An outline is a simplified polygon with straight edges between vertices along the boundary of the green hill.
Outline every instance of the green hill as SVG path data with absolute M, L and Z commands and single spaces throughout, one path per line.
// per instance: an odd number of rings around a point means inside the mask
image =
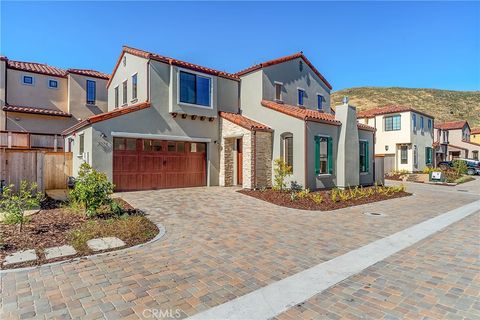
M 480 126 L 480 91 L 457 91 L 430 89 L 402 88 L 392 87 L 359 87 L 355 88 L 346 89 L 334 92 L 331 97 L 333 106 L 341 104 L 343 96 L 348 96 L 350 103 L 355 106 L 360 110 L 367 110 L 375 107 L 392 104 L 407 105 L 431 115 L 434 116 L 437 123 L 446 121 L 465 120 L 469 121 L 471 127 L 476 127 Z

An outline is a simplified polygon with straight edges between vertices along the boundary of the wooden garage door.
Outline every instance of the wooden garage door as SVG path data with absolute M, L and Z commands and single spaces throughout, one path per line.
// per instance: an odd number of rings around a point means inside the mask
M 204 186 L 206 185 L 206 143 L 154 140 L 123 138 L 114 138 L 113 163 L 113 181 L 116 187 L 116 191 L 159 189 L 166 188 L 174 188 Z

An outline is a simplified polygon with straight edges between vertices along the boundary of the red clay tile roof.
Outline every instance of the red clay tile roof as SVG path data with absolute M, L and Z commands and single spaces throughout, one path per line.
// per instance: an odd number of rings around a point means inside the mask
M 472 128 L 470 132 L 472 134 L 480 134 L 480 127 L 476 128 Z
M 85 69 L 70 69 L 66 70 L 44 64 L 32 62 L 27 62 L 10 60 L 5 57 L 1 57 L 1 60 L 7 61 L 7 68 L 11 69 L 29 72 L 48 75 L 59 77 L 66 77 L 70 73 L 78 74 L 86 76 L 94 77 L 98 78 L 109 79 L 109 75 L 98 71 Z
M 106 79 L 107 81 L 110 77 L 110 75 L 94 70 L 84 69 L 68 69 L 67 72 L 69 73 L 78 74 L 80 75 L 92 77 Z
M 441 144 L 437 141 L 435 141 L 434 143 L 433 141 L 432 147 L 435 148 L 439 146 Z
M 7 59 L 7 67 L 11 69 L 25 71 L 34 73 L 50 75 L 58 77 L 66 77 L 67 73 L 65 70 L 45 64 L 30 62 L 16 61 Z
M 5 56 L 0 56 L 0 61 L 6 61 L 9 59 Z
M 480 144 L 475 142 L 469 141 L 468 142 L 466 141 L 463 142 L 477 146 L 480 146 Z
M 341 122 L 335 119 L 334 115 L 313 110 L 285 104 L 281 104 L 266 100 L 262 100 L 261 103 L 263 106 L 276 111 L 292 116 L 305 121 L 321 122 L 329 124 L 337 125 L 341 125 Z
M 225 119 L 242 127 L 251 131 L 274 131 L 269 127 L 267 126 L 241 115 L 241 114 L 226 112 L 219 112 L 220 117 L 224 118 Z
M 333 89 L 331 85 L 326 79 L 314 66 L 306 57 L 301 51 L 297 53 L 268 61 L 254 65 L 248 68 L 238 72 L 234 75 L 240 76 L 239 77 L 260 69 L 266 67 L 282 63 L 293 60 L 299 58 L 303 59 L 303 60 L 312 70 L 326 85 L 329 89 Z
M 3 111 L 10 112 L 27 113 L 31 114 L 46 115 L 52 116 L 71 117 L 72 115 L 59 110 L 50 109 L 46 108 L 32 107 L 19 106 L 9 105 L 5 105 L 2 109 Z
M 111 111 L 91 116 L 86 119 L 63 131 L 61 135 L 68 135 L 90 124 L 106 120 L 120 116 L 126 114 L 144 109 L 150 107 L 150 102 L 146 101 L 147 102 L 142 102 L 129 106 L 115 109 Z
M 372 118 L 378 115 L 382 115 L 386 114 L 404 112 L 409 112 L 407 111 L 413 112 L 429 117 L 433 119 L 434 117 L 430 115 L 423 112 L 417 110 L 409 106 L 399 105 L 386 105 L 386 106 L 374 108 L 369 110 L 357 112 L 357 118 Z
M 122 51 L 119 57 L 112 73 L 112 77 L 121 62 L 121 60 L 124 52 L 147 59 L 151 59 L 169 64 L 178 66 L 196 71 L 216 76 L 238 81 L 240 80 L 238 76 L 226 72 L 213 69 L 194 64 L 180 60 L 164 56 L 158 54 L 135 48 L 127 46 L 123 46 Z M 109 79 L 111 80 L 107 84 L 108 88 L 112 79 L 112 78 Z
M 464 120 L 462 121 L 456 121 L 440 123 L 437 123 L 435 126 L 436 129 L 449 130 L 462 129 L 465 125 L 466 123 L 468 126 L 468 122 Z
M 376 130 L 375 128 L 365 124 L 361 123 L 357 123 L 358 130 L 359 129 L 364 130 L 371 131 L 375 132 Z
M 469 149 L 460 146 L 454 145 L 450 143 L 449 142 L 448 146 L 451 147 L 458 149 L 467 150 Z

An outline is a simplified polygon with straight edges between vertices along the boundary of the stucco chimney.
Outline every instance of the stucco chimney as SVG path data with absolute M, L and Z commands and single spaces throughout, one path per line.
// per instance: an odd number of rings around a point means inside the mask
M 337 161 L 337 186 L 341 188 L 351 187 L 359 185 L 359 140 L 357 122 L 357 113 L 355 107 L 347 104 L 344 104 L 336 107 L 335 118 L 341 122 L 338 144 Z

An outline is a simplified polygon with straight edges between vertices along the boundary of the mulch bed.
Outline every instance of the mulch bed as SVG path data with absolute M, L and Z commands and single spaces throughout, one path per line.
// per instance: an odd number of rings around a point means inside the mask
M 298 198 L 292 201 L 290 194 L 290 192 L 282 192 L 269 189 L 264 191 L 258 190 L 239 190 L 240 193 L 281 206 L 298 209 L 307 210 L 315 210 L 328 211 L 364 204 L 402 197 L 408 196 L 412 193 L 404 192 L 398 192 L 391 195 L 375 194 L 371 196 L 364 198 L 335 202 L 332 201 L 329 194 L 330 191 L 319 191 L 309 193 L 311 194 L 321 194 L 323 198 L 322 202 L 318 204 L 316 203 L 308 197 L 304 198 Z
M 30 221 L 23 225 L 21 233 L 19 230 L 19 225 L 11 225 L 0 223 L 0 245 L 3 244 L 0 248 L 0 265 L 6 256 L 18 251 L 30 249 L 35 249 L 37 253 L 38 259 L 34 261 L 22 263 L 5 267 L 6 268 L 15 268 L 38 265 L 62 260 L 66 260 L 92 253 L 91 252 L 53 259 L 45 260 L 43 253 L 44 249 L 51 247 L 66 245 L 70 245 L 68 236 L 70 232 L 84 225 L 87 221 L 104 220 L 106 217 L 99 217 L 95 219 L 87 219 L 84 214 L 72 212 L 65 208 L 61 208 L 64 203 L 50 199 L 47 199 L 42 202 L 40 211 L 36 214 L 30 216 Z M 128 215 L 132 216 L 144 214 L 140 211 L 135 209 L 128 203 L 122 199 L 116 197 L 115 201 L 120 202 Z M 145 242 L 143 237 L 131 235 L 130 238 L 122 239 L 128 246 L 133 246 Z M 151 231 L 152 235 L 147 241 L 154 237 L 158 232 L 156 225 L 145 218 L 145 230 Z

